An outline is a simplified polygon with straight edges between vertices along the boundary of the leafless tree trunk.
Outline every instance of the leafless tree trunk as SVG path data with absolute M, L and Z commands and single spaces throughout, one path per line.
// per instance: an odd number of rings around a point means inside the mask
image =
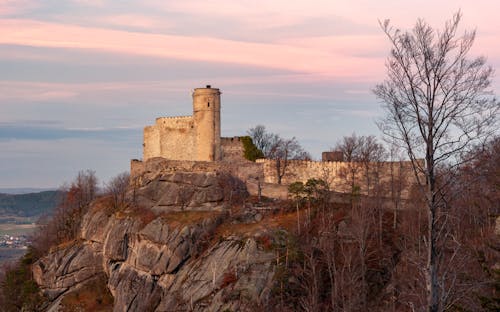
M 436 31 L 420 19 L 410 33 L 391 28 L 388 20 L 380 24 L 391 44 L 391 53 L 387 61 L 387 79 L 381 84 L 377 85 L 374 91 L 377 97 L 383 101 L 387 116 L 378 125 L 383 132 L 404 147 L 412 163 L 415 177 L 426 200 L 427 212 L 427 261 L 426 270 L 427 306 L 429 311 L 443 311 L 447 304 L 442 301 L 442 291 L 439 273 L 441 252 L 437 243 L 441 238 L 438 226 L 442 212 L 447 207 L 443 196 L 446 186 L 453 181 L 438 173 L 438 168 L 445 166 L 452 168 L 461 163 L 459 155 L 466 151 L 476 142 L 480 142 L 496 131 L 497 116 L 499 109 L 499 104 L 491 95 L 489 88 L 493 71 L 491 67 L 486 66 L 485 58 L 481 57 L 470 59 L 466 56 L 474 43 L 475 32 L 465 32 L 462 36 L 456 35 L 461 16 L 459 11 L 445 26 L 442 31 Z M 423 157 L 425 162 L 419 161 Z

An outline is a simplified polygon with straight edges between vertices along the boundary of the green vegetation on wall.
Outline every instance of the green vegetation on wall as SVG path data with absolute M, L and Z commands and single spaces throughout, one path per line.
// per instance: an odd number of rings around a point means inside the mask
M 241 137 L 241 139 L 244 149 L 244 157 L 249 160 L 251 161 L 255 161 L 255 160 L 260 158 L 264 158 L 264 156 L 263 152 L 256 147 L 253 142 L 250 136 L 243 136 L 245 137 Z

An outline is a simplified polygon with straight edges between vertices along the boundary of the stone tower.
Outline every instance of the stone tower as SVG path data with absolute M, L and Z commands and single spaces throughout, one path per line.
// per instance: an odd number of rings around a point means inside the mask
M 193 93 L 193 106 L 194 132 L 196 145 L 195 158 L 199 161 L 216 161 L 221 160 L 221 140 L 220 117 L 220 90 L 207 85 L 206 88 L 196 88 Z

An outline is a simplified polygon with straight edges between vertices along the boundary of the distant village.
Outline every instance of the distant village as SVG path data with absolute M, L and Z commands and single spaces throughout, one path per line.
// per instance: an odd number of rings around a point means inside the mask
M 31 244 L 31 241 L 30 241 L 28 236 L 26 235 L 14 236 L 5 234 L 5 235 L 0 236 L 0 248 L 24 249 L 27 249 L 27 246 Z

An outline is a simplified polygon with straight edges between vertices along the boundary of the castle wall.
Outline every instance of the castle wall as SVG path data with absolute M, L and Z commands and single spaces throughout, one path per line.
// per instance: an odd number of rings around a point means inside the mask
M 143 137 L 143 159 L 146 160 L 154 157 L 158 157 L 161 155 L 160 148 L 160 135 L 159 128 L 155 125 L 151 125 L 153 126 L 148 126 L 144 128 Z
M 196 145 L 194 129 L 194 122 L 192 117 L 188 116 L 186 117 L 173 117 L 159 118 L 156 120 L 156 124 L 159 129 L 160 137 L 160 152 L 162 157 L 174 160 L 191 160 L 195 159 L 195 147 Z
M 313 178 L 325 180 L 329 185 L 331 190 L 338 192 L 350 193 L 352 190 L 352 182 L 354 178 L 354 185 L 359 188 L 360 194 L 368 194 L 375 186 L 377 179 L 380 186 L 388 186 L 392 179 L 402 177 L 402 197 L 407 198 L 409 194 L 410 185 L 414 185 L 411 164 L 409 161 L 399 162 L 380 162 L 368 164 L 368 175 L 365 164 L 352 162 L 324 162 L 312 161 L 290 160 L 286 172 L 282 179 L 282 184 L 288 185 L 294 182 L 300 181 L 304 183 L 309 179 Z M 277 183 L 276 161 L 267 159 L 258 159 L 257 163 L 263 164 L 264 182 L 269 183 Z
M 222 153 L 221 158 L 225 161 L 230 161 L 234 162 L 247 161 L 244 157 L 244 148 L 242 143 L 239 137 L 229 137 L 227 138 L 221 138 L 221 145 Z
M 146 127 L 144 129 L 144 142 L 143 159 L 145 160 L 156 157 L 163 157 L 178 160 L 192 160 L 195 154 L 195 140 L 193 118 L 189 116 L 185 116 L 183 117 L 165 117 L 157 118 L 155 125 Z
M 258 195 L 258 185 L 260 184 L 262 195 L 274 198 L 286 199 L 288 195 L 287 190 L 289 184 L 298 181 L 305 183 L 309 179 L 313 178 L 325 180 L 329 185 L 330 190 L 340 193 L 350 194 L 352 190 L 352 174 L 354 174 L 354 183 L 359 189 L 359 195 L 365 195 L 372 194 L 375 186 L 376 172 L 378 176 L 379 185 L 384 188 L 383 194 L 389 198 L 391 182 L 395 183 L 391 186 L 400 190 L 402 199 L 408 199 L 412 187 L 415 183 L 410 162 L 392 162 L 370 163 L 370 189 L 368 185 L 363 163 L 301 161 L 290 161 L 286 174 L 282 180 L 282 185 L 277 184 L 275 160 L 260 159 L 255 162 L 247 161 L 230 161 L 212 162 L 181 160 L 171 160 L 163 158 L 155 158 L 147 161 L 131 160 L 131 181 L 138 179 L 141 184 L 145 183 L 143 179 L 150 180 L 163 173 L 182 171 L 191 172 L 225 172 L 229 173 L 245 182 L 251 195 Z M 235 140 L 231 141 L 229 137 L 224 139 L 226 146 L 236 146 Z

